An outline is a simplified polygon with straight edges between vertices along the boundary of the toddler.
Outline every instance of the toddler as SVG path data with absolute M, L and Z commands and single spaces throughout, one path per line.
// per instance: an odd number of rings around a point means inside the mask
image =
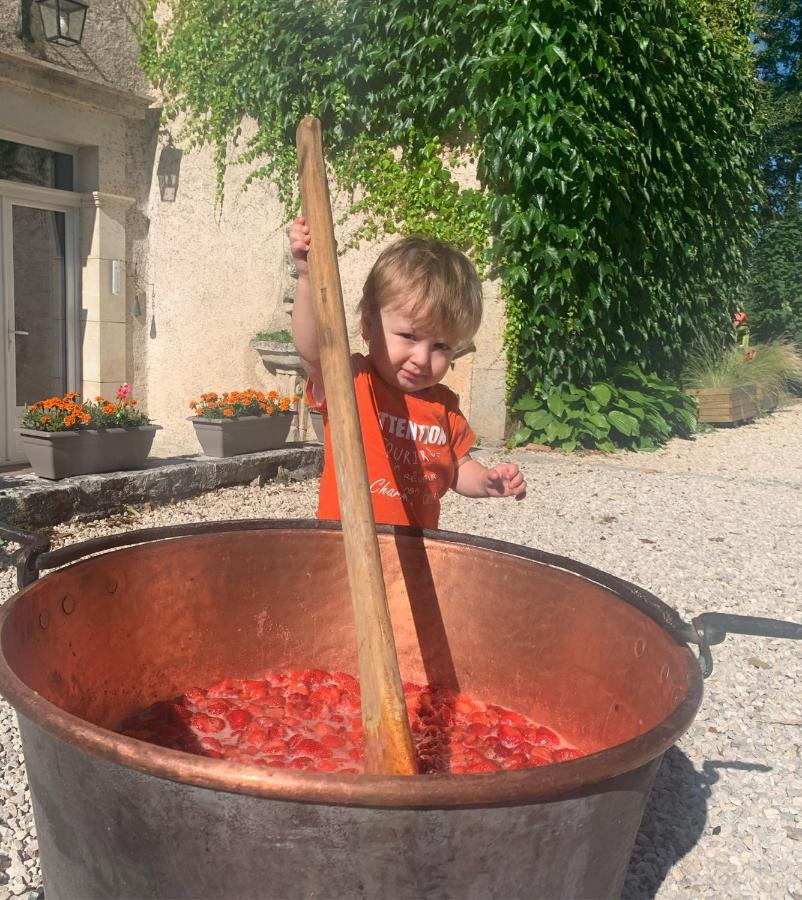
M 469 455 L 476 437 L 459 408 L 456 395 L 441 383 L 457 351 L 468 344 L 479 327 L 482 310 L 481 286 L 473 264 L 453 246 L 427 237 L 409 237 L 399 240 L 382 252 L 368 275 L 359 308 L 362 335 L 368 346 L 368 355 L 352 354 L 354 385 L 365 449 L 370 489 L 376 523 L 438 528 L 441 498 L 449 488 L 466 497 L 525 497 L 525 479 L 516 464 L 504 463 L 488 469 Z M 309 378 L 306 401 L 324 414 L 325 452 L 317 517 L 338 520 L 340 516 L 307 260 L 311 234 L 303 218 L 295 219 L 290 228 L 290 247 L 299 274 L 293 313 L 293 339 Z

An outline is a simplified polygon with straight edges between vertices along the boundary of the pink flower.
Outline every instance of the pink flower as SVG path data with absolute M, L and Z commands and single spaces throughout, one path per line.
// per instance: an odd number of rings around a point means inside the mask
M 117 390 L 116 394 L 118 398 L 122 399 L 129 396 L 132 392 L 132 386 L 128 383 L 123 383 Z

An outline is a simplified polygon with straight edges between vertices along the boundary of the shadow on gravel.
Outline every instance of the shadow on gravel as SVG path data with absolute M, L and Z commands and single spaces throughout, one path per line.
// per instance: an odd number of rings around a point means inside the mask
M 705 761 L 701 772 L 697 771 L 687 756 L 676 747 L 672 747 L 665 754 L 649 797 L 630 861 L 622 893 L 622 900 L 637 900 L 654 897 L 674 864 L 689 852 L 704 833 L 707 819 L 707 803 L 712 787 L 719 779 L 718 769 L 735 769 L 768 772 L 771 767 L 737 761 Z M 708 830 L 714 834 L 718 833 L 714 822 Z

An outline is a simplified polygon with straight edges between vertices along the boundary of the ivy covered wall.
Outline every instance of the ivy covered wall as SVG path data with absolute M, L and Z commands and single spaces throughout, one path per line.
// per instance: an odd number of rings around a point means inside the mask
M 545 392 L 561 381 L 587 383 L 627 360 L 664 375 L 675 370 L 698 335 L 717 330 L 727 320 L 753 233 L 755 77 L 746 52 L 746 5 L 694 0 L 496 0 L 492 3 L 408 0 L 387 4 L 350 0 L 171 0 L 166 26 L 158 26 L 153 0 L 142 39 L 144 68 L 167 97 L 167 117 L 182 116 L 184 145 L 213 144 L 220 173 L 233 157 L 252 162 L 255 176 L 273 179 L 290 216 L 296 202 L 294 136 L 299 117 L 311 113 L 323 119 L 328 157 L 340 188 L 357 193 L 354 208 L 366 216 L 362 233 L 425 231 L 453 241 L 500 275 L 505 290 L 510 388 Z M 449 171 L 458 150 L 478 163 L 479 188 L 462 189 Z M 245 146 L 238 145 L 239 126 L 245 116 L 255 119 L 258 131 Z

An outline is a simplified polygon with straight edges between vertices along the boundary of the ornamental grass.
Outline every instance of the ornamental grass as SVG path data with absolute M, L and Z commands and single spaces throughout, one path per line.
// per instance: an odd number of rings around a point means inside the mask
M 92 400 L 81 401 L 79 392 L 68 392 L 62 397 L 51 397 L 28 406 L 21 420 L 22 427 L 49 432 L 78 431 L 92 429 L 103 430 L 113 428 L 130 428 L 150 424 L 149 418 L 137 408 L 137 401 L 131 396 L 132 390 L 130 384 L 124 383 L 117 389 L 115 401 L 109 401 L 98 395 Z
M 220 394 L 213 392 L 202 393 L 199 400 L 192 400 L 189 405 L 195 416 L 206 419 L 235 419 L 256 416 L 269 416 L 289 412 L 292 405 L 300 399 L 296 396 L 281 396 L 274 389 L 266 393 L 250 388 L 242 391 L 224 392 Z
M 765 395 L 778 395 L 787 390 L 789 386 L 802 381 L 802 349 L 796 344 L 787 340 L 779 339 L 759 344 L 755 343 L 725 348 L 702 346 L 690 354 L 683 371 L 683 383 L 686 388 L 698 389 L 752 386 Z

